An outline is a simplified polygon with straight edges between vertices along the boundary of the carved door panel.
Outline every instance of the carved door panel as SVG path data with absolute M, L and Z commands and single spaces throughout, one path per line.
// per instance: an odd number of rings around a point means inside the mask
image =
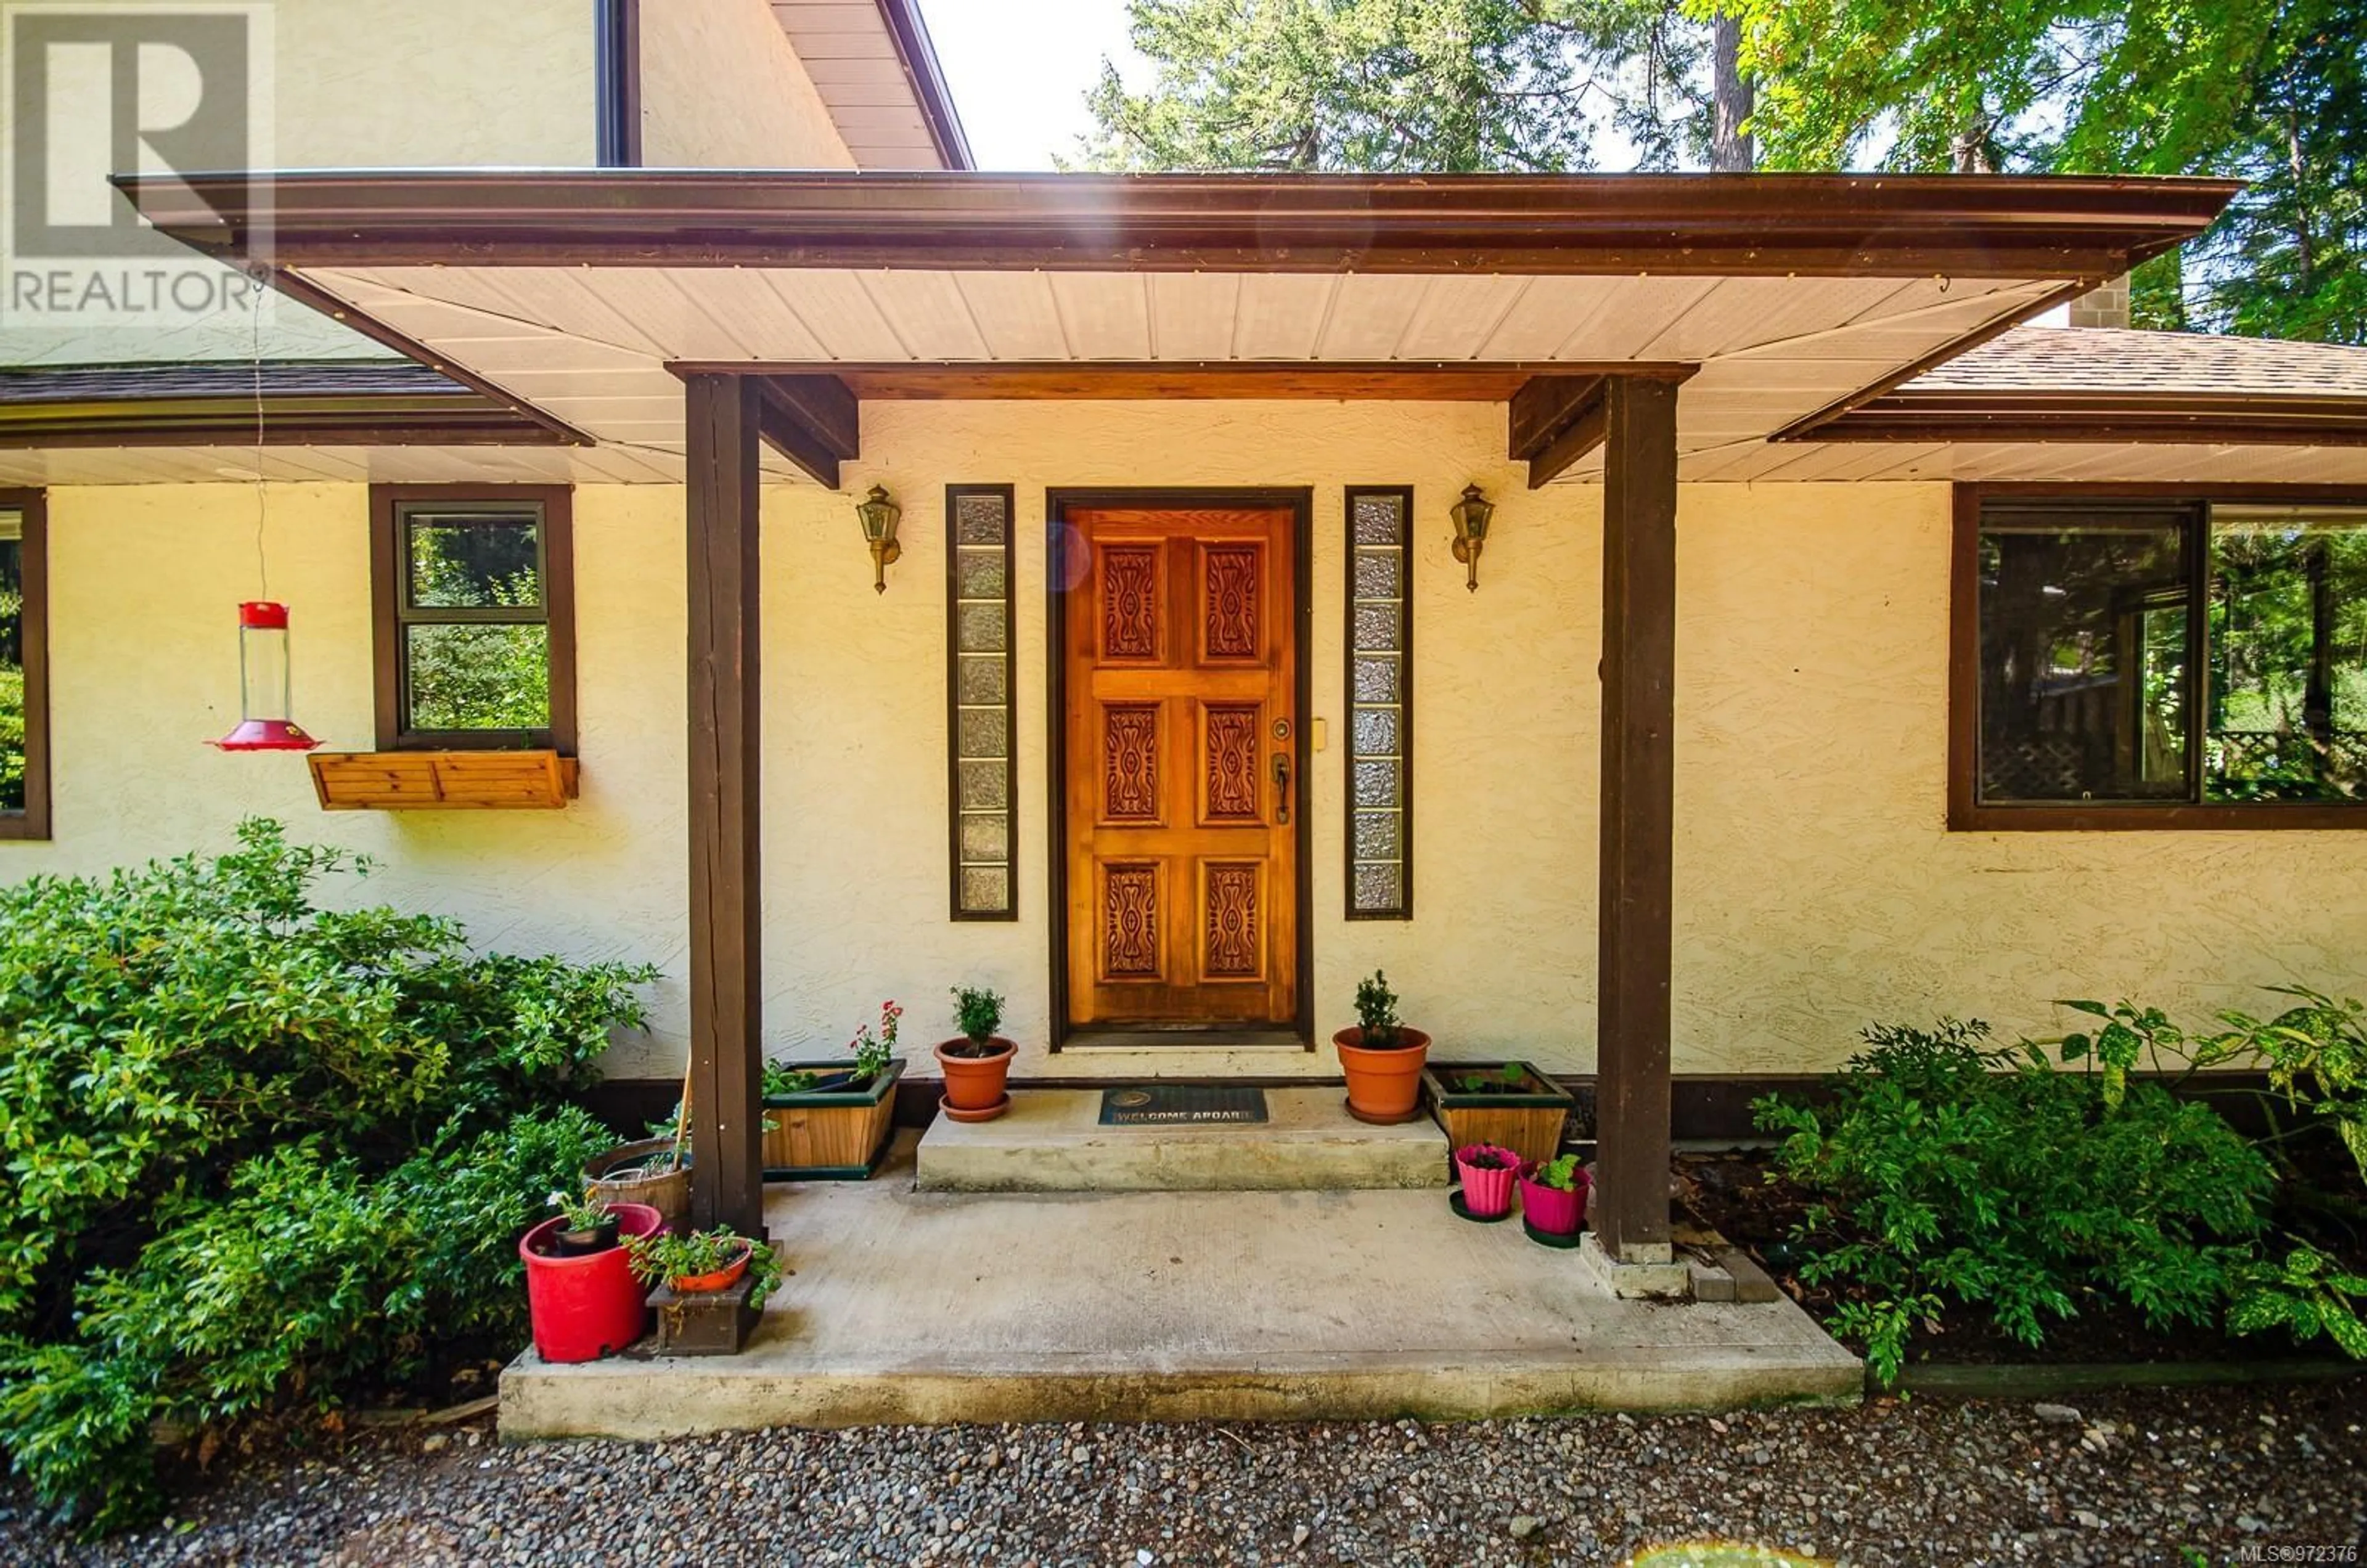
M 1064 597 L 1069 998 L 1071 1024 L 1150 1027 L 1289 1025 L 1297 1011 L 1296 812 L 1301 808 L 1297 739 L 1293 515 L 1289 511 L 1127 509 L 1070 512 L 1079 581 Z

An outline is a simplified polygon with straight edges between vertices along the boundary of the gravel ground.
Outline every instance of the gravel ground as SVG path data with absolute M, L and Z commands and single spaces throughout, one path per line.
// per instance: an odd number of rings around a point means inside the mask
M 1600 1416 L 1439 1425 L 1060 1426 L 760 1432 L 640 1445 L 601 1441 L 500 1449 L 488 1427 L 357 1433 L 309 1455 L 282 1452 L 228 1461 L 180 1499 L 180 1517 L 155 1529 L 79 1549 L 46 1533 L 15 1495 L 0 1517 L 0 1560 L 17 1563 L 197 1564 L 995 1563 L 1085 1564 L 1338 1563 L 1517 1565 L 1617 1562 L 1645 1544 L 1724 1536 L 1863 1564 L 2277 1562 L 2274 1547 L 2357 1549 L 2367 1528 L 2367 1401 L 2357 1384 L 2090 1396 L 2078 1408 L 1918 1400 L 1837 1411 L 1660 1417 Z

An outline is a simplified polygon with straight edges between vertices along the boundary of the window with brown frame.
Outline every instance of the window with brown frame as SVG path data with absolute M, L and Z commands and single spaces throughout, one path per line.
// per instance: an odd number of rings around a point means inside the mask
M 1952 825 L 1959 828 L 2366 827 L 2367 724 L 2367 500 L 2256 493 L 2180 495 L 2151 489 L 2101 492 L 1967 490 L 1959 497 Z
M 371 491 L 376 719 L 379 750 L 549 748 L 572 755 L 576 747 L 571 497 L 567 487 L 496 486 L 481 488 L 379 486 Z
M 42 491 L 0 490 L 0 840 L 47 840 L 50 836 L 49 728 L 47 695 L 47 590 L 45 505 Z

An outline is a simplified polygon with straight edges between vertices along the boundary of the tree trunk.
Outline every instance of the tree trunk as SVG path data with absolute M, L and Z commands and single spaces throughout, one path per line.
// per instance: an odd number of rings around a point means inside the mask
M 1989 138 L 1990 123 L 1984 118 L 1956 134 L 1952 144 L 1954 172 L 1959 174 L 1995 174 L 1997 170 Z
M 1755 106 L 1754 82 L 1741 71 L 1738 59 L 1741 29 L 1738 17 L 1721 11 L 1713 17 L 1714 84 L 1714 120 L 1710 165 L 1716 172 L 1750 172 L 1755 164 L 1754 139 L 1743 129 Z
M 2307 164 L 2301 140 L 2297 114 L 2289 107 L 2285 114 L 2288 164 L 2293 181 L 2293 227 L 2296 247 L 2298 294 L 2304 298 L 2314 292 L 2314 237 L 2307 187 Z

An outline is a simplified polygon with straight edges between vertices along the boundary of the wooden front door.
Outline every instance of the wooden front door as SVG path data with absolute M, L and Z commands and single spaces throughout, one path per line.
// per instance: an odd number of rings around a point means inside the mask
M 1063 594 L 1067 985 L 1070 1025 L 1160 1028 L 1293 1026 L 1298 1005 L 1298 733 L 1295 513 L 1289 507 L 1184 510 L 1144 506 L 1069 510 L 1064 552 L 1073 585 Z

